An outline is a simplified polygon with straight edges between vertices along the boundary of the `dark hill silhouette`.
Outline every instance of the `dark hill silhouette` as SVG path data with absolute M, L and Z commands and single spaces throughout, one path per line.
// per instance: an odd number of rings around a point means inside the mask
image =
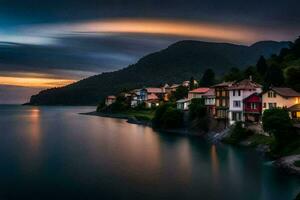
M 35 105 L 94 105 L 107 95 L 112 94 L 116 94 L 124 89 L 131 89 L 139 87 L 162 84 L 166 82 L 171 83 L 180 82 L 184 80 L 189 80 L 191 76 L 199 78 L 205 69 L 210 68 L 218 73 L 222 73 L 233 67 L 238 67 L 242 68 L 251 64 L 255 64 L 259 56 L 263 55 L 268 58 L 270 55 L 279 53 L 282 48 L 288 46 L 289 42 L 283 42 L 265 41 L 256 43 L 250 46 L 238 45 L 226 43 L 218 43 L 195 41 L 180 41 L 163 50 L 150 54 L 140 59 L 137 63 L 120 70 L 108 73 L 104 73 L 87 78 L 65 87 L 49 89 L 42 91 L 38 94 L 31 97 L 30 104 Z

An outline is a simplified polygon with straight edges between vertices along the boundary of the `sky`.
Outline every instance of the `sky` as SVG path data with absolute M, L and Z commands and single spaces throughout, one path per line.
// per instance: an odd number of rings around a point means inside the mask
M 30 96 L 45 88 L 57 87 L 65 85 L 89 76 L 104 72 L 117 70 L 135 62 L 141 57 L 147 54 L 164 48 L 177 41 L 188 39 L 219 42 L 228 42 L 238 44 L 250 45 L 260 40 L 291 41 L 300 35 L 300 0 L 254 0 L 250 1 L 234 0 L 98 0 L 0 0 L 0 104 L 13 103 L 23 103 L 28 101 Z

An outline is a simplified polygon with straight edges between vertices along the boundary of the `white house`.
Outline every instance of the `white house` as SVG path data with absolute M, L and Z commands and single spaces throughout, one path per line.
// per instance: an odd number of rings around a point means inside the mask
M 202 98 L 202 95 L 208 92 L 210 88 L 199 88 L 189 91 L 188 95 L 188 99 L 190 99 L 190 100 L 194 98 Z
M 261 93 L 262 91 L 262 86 L 254 82 L 250 79 L 245 79 L 241 81 L 233 83 L 228 89 L 229 91 L 229 111 L 228 115 L 229 121 L 230 124 L 234 124 L 237 121 L 243 121 L 245 120 L 244 113 L 244 109 L 243 100 L 251 95 L 255 93 Z
M 271 88 L 262 94 L 262 99 L 263 111 L 267 109 L 269 109 L 277 107 L 284 108 L 288 108 L 296 104 L 299 104 L 300 102 L 300 93 L 299 93 L 294 90 L 290 88 L 282 87 L 271 87 Z
M 177 109 L 182 110 L 188 110 L 189 106 L 191 102 L 191 100 L 187 99 L 181 99 L 176 102 L 177 104 Z

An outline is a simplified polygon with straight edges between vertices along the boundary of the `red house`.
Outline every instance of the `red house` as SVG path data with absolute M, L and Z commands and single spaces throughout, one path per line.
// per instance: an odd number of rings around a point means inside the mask
M 243 102 L 244 108 L 243 108 L 245 116 L 245 122 L 259 122 L 260 120 L 261 115 L 262 111 L 262 99 L 261 95 L 257 93 L 253 93 L 253 94 L 244 99 Z

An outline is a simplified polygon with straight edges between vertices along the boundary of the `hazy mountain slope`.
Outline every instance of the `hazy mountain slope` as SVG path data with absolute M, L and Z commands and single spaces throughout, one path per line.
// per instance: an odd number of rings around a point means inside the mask
M 243 67 L 255 63 L 260 55 L 268 56 L 271 54 L 279 52 L 282 47 L 287 47 L 288 42 L 275 42 L 271 41 L 259 42 L 251 46 L 247 46 L 224 43 L 215 43 L 196 41 L 180 41 L 163 50 L 148 55 L 142 58 L 137 63 L 118 71 L 96 75 L 64 87 L 45 90 L 31 97 L 30 103 L 36 105 L 90 105 L 98 103 L 105 96 L 111 94 L 115 94 L 126 88 L 129 89 L 145 86 L 162 84 L 166 82 L 171 83 L 179 82 L 188 79 L 192 76 L 196 78 L 200 78 L 203 71 L 209 67 L 220 73 L 225 71 L 232 67 Z

